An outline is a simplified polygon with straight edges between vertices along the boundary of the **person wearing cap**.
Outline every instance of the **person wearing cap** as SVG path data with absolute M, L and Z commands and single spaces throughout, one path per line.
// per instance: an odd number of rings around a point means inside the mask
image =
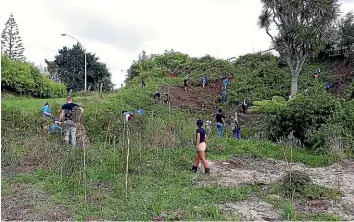
M 41 110 L 40 109 L 41 116 L 47 118 L 52 117 L 52 112 L 50 108 L 49 107 L 49 103 L 47 102 L 45 102 Z
M 210 174 L 210 169 L 207 162 L 205 158 L 205 151 L 207 147 L 208 136 L 207 135 L 205 129 L 202 128 L 203 124 L 203 121 L 201 120 L 197 120 L 197 124 L 198 128 L 196 131 L 196 154 L 194 160 L 193 167 L 192 165 L 192 170 L 195 174 L 197 171 L 200 160 L 202 162 L 205 170 L 205 174 Z

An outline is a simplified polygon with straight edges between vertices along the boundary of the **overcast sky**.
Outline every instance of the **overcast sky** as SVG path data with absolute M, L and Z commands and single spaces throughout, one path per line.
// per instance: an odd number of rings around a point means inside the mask
M 70 34 L 79 40 L 89 52 L 96 53 L 102 62 L 106 63 L 112 74 L 112 81 L 119 86 L 124 81 L 127 69 L 142 50 L 146 50 L 148 54 L 155 53 L 162 53 L 166 49 L 172 49 L 194 56 L 202 56 L 207 54 L 224 59 L 256 51 L 268 49 L 271 41 L 264 31 L 257 27 L 257 20 L 262 6 L 259 0 L 102 0 L 98 1 L 90 0 L 10 0 L 1 2 L 0 13 L 0 23 L 2 30 L 9 16 L 13 12 L 25 47 L 25 57 L 38 65 L 45 65 L 44 59 L 53 60 L 58 50 L 64 46 L 72 46 L 76 41 L 67 37 L 62 37 L 61 33 Z M 344 13 L 354 9 L 354 0 L 343 0 L 341 9 Z

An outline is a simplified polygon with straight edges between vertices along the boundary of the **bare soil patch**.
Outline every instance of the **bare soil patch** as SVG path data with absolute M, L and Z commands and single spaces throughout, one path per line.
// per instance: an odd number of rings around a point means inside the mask
M 243 221 L 277 221 L 281 219 L 281 215 L 279 211 L 273 208 L 273 206 L 261 200 L 257 199 L 253 199 L 251 200 L 247 200 L 235 203 L 229 203 L 222 206 L 223 210 L 230 213 L 235 215 L 236 217 Z
M 204 88 L 198 84 L 194 84 L 187 87 L 186 91 L 181 82 L 181 87 L 170 87 L 169 90 L 171 107 L 175 107 L 189 109 L 196 109 L 206 111 L 214 110 L 218 106 L 215 102 L 220 95 L 221 91 L 221 79 L 213 82 L 209 82 Z M 205 104 L 203 109 L 202 104 Z
M 291 170 L 305 171 L 310 176 L 314 183 L 326 187 L 339 190 L 344 194 L 338 201 L 331 201 L 327 200 L 323 201 L 317 200 L 310 200 L 300 206 L 301 210 L 308 212 L 323 212 L 336 214 L 344 220 L 354 220 L 354 162 L 349 162 L 344 165 L 335 164 L 327 167 L 311 168 L 299 163 L 290 163 Z M 263 159 L 257 159 L 249 157 L 235 157 L 231 160 L 227 161 L 208 161 L 211 169 L 211 175 L 198 183 L 203 186 L 205 185 L 234 186 L 240 184 L 255 184 L 266 185 L 276 181 L 277 180 L 288 171 L 288 164 L 284 161 L 265 158 Z M 238 212 L 245 215 L 242 215 L 247 218 L 256 217 L 254 213 L 247 214 L 245 210 L 241 209 Z M 257 209 L 257 204 L 254 204 L 254 209 Z M 247 204 L 251 204 L 255 202 L 250 202 Z M 233 209 L 238 209 L 237 207 Z M 251 207 L 246 205 L 244 206 Z
M 12 166 L 2 167 L 1 172 L 2 179 L 3 178 L 5 178 L 15 174 L 23 173 L 26 174 L 30 174 L 34 172 L 38 169 L 40 168 L 40 166 L 32 165 L 21 165 L 17 166 Z
M 11 194 L 1 197 L 1 204 L 2 220 L 7 221 L 21 220 L 28 221 L 67 221 L 72 220 L 72 218 L 65 208 L 59 206 L 55 206 L 51 201 L 50 195 L 46 192 L 40 188 L 35 185 L 27 184 L 17 183 L 11 185 Z

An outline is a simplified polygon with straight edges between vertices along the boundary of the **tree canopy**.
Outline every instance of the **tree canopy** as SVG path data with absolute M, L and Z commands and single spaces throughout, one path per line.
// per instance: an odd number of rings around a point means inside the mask
M 13 14 L 11 14 L 5 25 L 5 27 L 3 30 L 1 38 L 1 48 L 2 54 L 3 54 L 9 57 L 10 59 L 15 60 L 23 61 L 27 58 L 23 55 L 24 49 L 22 42 L 22 40 L 19 34 L 18 26 L 14 18 Z
M 64 47 L 58 51 L 58 55 L 56 55 L 54 61 L 45 60 L 48 67 L 49 76 L 56 81 L 64 83 L 67 87 L 75 91 L 79 91 L 84 89 L 85 77 L 85 51 L 79 44 L 75 44 L 72 48 Z M 94 54 L 87 52 L 87 85 L 88 89 L 93 90 L 98 90 L 102 82 L 104 92 L 105 91 L 112 90 L 113 84 L 111 81 L 111 74 L 105 63 L 100 62 L 98 57 Z
M 338 16 L 340 4 L 338 4 L 338 0 L 262 0 L 263 6 L 263 10 L 259 17 L 258 25 L 266 30 L 266 32 L 270 37 L 275 48 L 286 61 L 290 69 L 292 78 L 291 83 L 291 96 L 297 93 L 298 77 L 307 58 L 314 53 L 318 53 L 325 45 L 328 41 L 327 40 L 326 32 Z M 272 26 L 275 27 L 277 34 L 271 34 L 271 30 Z

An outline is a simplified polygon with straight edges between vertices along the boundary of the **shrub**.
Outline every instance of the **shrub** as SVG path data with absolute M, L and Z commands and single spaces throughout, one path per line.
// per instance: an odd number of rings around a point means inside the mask
M 2 71 L 2 75 L 1 82 L 2 90 L 5 90 L 23 95 L 30 95 L 39 98 L 57 98 L 65 96 L 65 86 L 62 84 L 58 84 L 53 82 L 47 77 L 40 73 L 39 69 L 35 67 L 31 64 L 19 61 L 13 61 L 3 54 L 1 58 Z
M 282 182 L 282 187 L 285 192 L 286 195 L 292 196 L 293 194 L 294 193 L 303 194 L 305 190 L 306 187 L 312 184 L 312 181 L 310 177 L 304 172 L 296 171 L 291 171 L 293 172 L 288 172 L 283 176 L 281 180 Z
M 268 124 L 269 136 L 273 141 L 284 137 L 288 137 L 291 133 L 296 138 L 300 140 L 302 144 L 310 145 L 308 138 L 311 131 L 315 131 L 327 123 L 341 110 L 341 102 L 331 94 L 327 93 L 322 89 L 314 88 L 310 90 L 308 95 L 299 94 L 287 102 L 283 99 L 276 97 L 271 101 L 265 101 L 255 102 L 255 106 L 254 111 L 259 111 L 266 115 Z

